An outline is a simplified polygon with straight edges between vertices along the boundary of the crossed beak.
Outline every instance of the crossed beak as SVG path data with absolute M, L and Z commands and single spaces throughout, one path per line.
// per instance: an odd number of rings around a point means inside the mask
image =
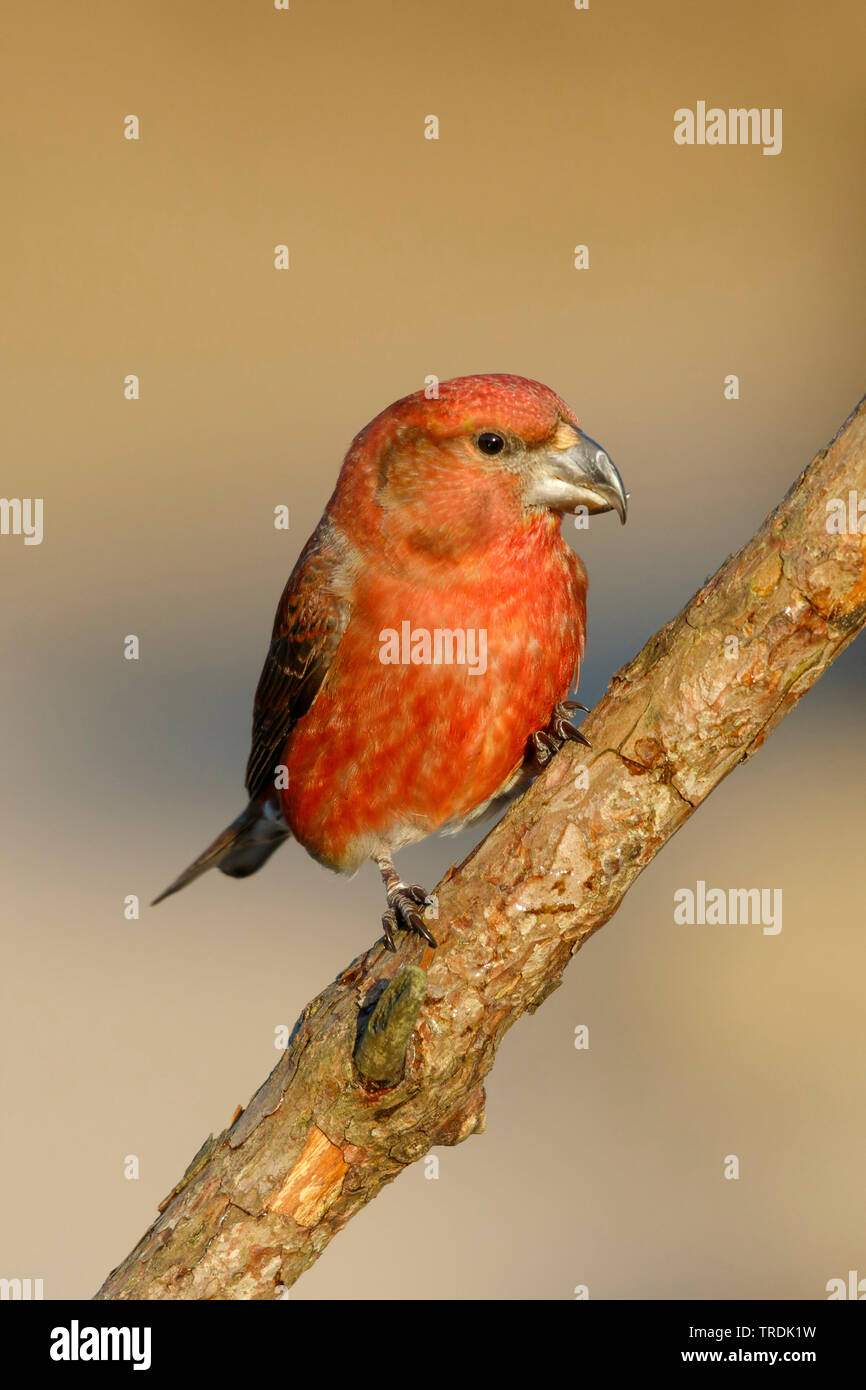
M 568 427 L 576 441 L 567 447 L 549 450 L 542 456 L 540 468 L 532 482 L 530 500 L 558 511 L 572 512 L 582 505 L 591 515 L 615 509 L 622 523 L 626 523 L 628 498 L 621 476 L 605 450 L 595 441 L 581 431 Z

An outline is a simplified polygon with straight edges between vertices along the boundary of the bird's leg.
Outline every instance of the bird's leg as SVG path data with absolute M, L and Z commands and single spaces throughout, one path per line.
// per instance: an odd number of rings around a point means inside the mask
M 417 908 L 433 902 L 425 890 L 417 885 L 407 885 L 400 878 L 390 858 L 383 855 L 374 857 L 385 884 L 388 907 L 382 918 L 383 930 L 386 943 L 390 950 L 396 951 L 394 932 L 398 930 L 412 931 L 420 935 L 435 949 L 437 943 Z
M 529 740 L 529 750 L 540 767 L 544 767 L 553 755 L 569 740 L 581 743 L 588 747 L 592 746 L 586 736 L 569 722 L 572 715 L 578 710 L 586 710 L 585 706 L 575 701 L 563 701 L 556 704 L 548 724 L 545 728 L 534 733 Z

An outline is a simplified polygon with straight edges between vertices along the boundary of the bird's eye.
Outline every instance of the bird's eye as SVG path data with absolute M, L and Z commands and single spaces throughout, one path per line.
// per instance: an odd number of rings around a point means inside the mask
M 477 437 L 477 445 L 482 452 L 491 456 L 501 453 L 505 446 L 505 439 L 500 435 L 493 432 L 484 432 Z

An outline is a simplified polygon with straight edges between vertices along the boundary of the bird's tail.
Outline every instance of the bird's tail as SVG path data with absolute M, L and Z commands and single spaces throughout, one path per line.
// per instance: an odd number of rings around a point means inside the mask
M 258 797 L 252 800 L 241 814 L 200 854 L 196 860 L 155 899 L 151 905 L 155 905 L 183 888 L 214 866 L 232 877 L 243 878 L 257 871 L 290 834 L 289 830 L 276 804 Z

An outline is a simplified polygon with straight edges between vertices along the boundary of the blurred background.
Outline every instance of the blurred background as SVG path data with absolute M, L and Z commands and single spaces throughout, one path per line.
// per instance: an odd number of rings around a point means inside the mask
M 605 516 L 574 532 L 591 575 L 589 643 L 580 696 L 592 705 L 610 677 L 756 527 L 865 391 L 864 8 L 853 0 L 798 7 L 767 0 L 724 4 L 488 0 L 394 3 L 166 3 L 64 5 L 8 6 L 0 91 L 3 495 L 44 498 L 44 543 L 2 536 L 3 1084 L 5 1139 L 0 1157 L 0 1276 L 43 1278 L 45 1297 L 88 1297 L 133 1245 L 205 1136 L 222 1129 L 275 1063 L 274 1033 L 379 934 L 380 882 L 371 868 L 349 885 L 291 845 L 246 883 L 213 874 L 153 912 L 146 905 L 240 808 L 253 694 L 281 587 L 331 491 L 348 441 L 375 412 L 436 376 L 503 370 L 541 379 L 563 394 L 618 464 L 632 496 L 628 528 Z M 750 763 L 728 779 L 636 884 L 613 921 L 586 945 L 545 1007 L 509 1033 L 488 1083 L 488 1132 L 440 1155 L 438 1181 L 416 1164 L 349 1225 L 292 1292 L 292 1298 L 570 1298 L 580 1284 L 595 1298 L 824 1298 L 827 1279 L 865 1273 L 863 1017 L 863 642 L 854 646 Z M 674 926 L 673 892 L 702 878 L 710 885 L 782 888 L 784 930 Z M 783 151 L 675 146 L 673 112 L 697 104 L 783 109 Z M 476 841 L 471 834 L 407 851 L 400 868 L 430 885 Z M 125 895 L 141 896 L 141 920 L 124 920 Z M 125 635 L 140 637 L 140 661 L 123 660 Z M 273 269 L 276 244 L 290 246 L 290 270 Z M 140 400 L 123 398 L 127 374 L 140 376 Z M 290 531 L 273 529 L 277 505 L 290 507 Z M 575 245 L 589 246 L 589 269 L 573 269 Z M 140 117 L 140 140 L 123 138 L 128 114 Z M 740 1158 L 739 1181 L 723 1178 L 728 1154 Z M 589 1025 L 590 1049 L 574 1049 L 577 1025 Z M 722 395 L 729 373 L 740 377 L 740 399 Z M 139 1180 L 124 1178 L 126 1155 L 139 1157 Z M 426 116 L 439 117 L 439 140 L 424 138 Z

